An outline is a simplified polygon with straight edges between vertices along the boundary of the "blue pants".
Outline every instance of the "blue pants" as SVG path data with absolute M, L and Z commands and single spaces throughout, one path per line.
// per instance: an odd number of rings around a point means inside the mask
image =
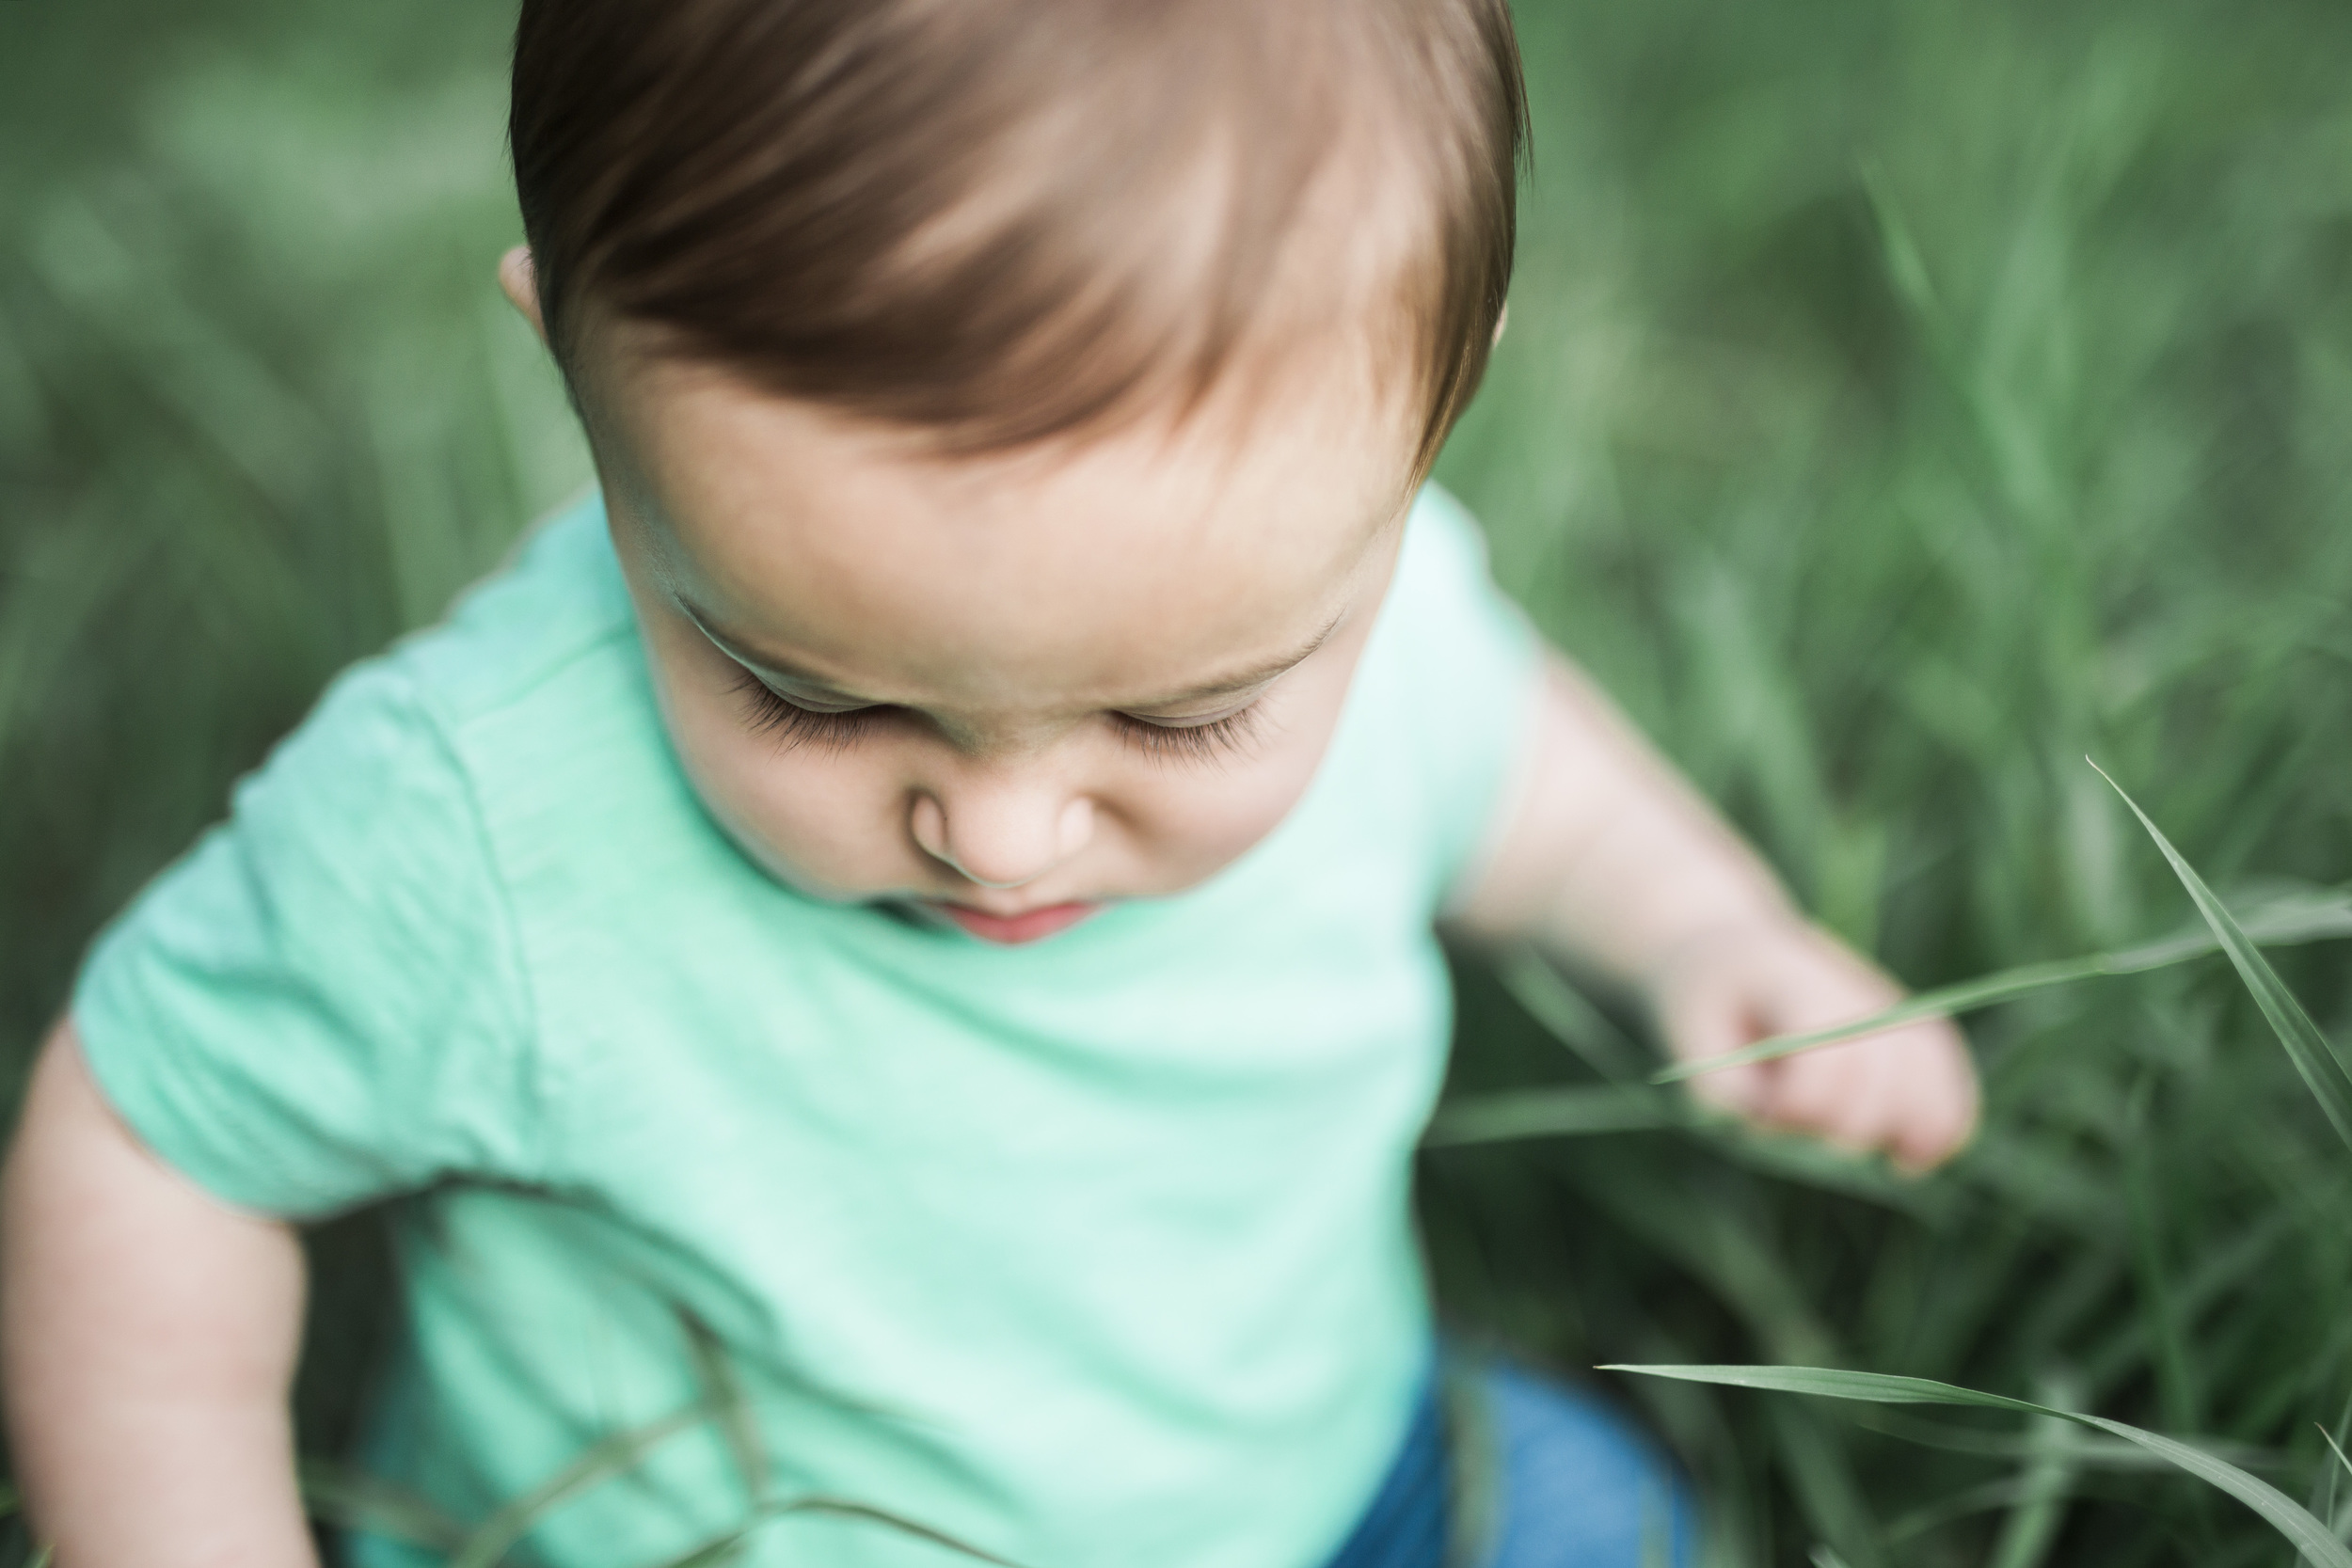
M 1486 1361 L 1451 1367 L 1434 1382 L 1391 1471 L 1366 1513 L 1328 1568 L 1685 1568 L 1696 1551 L 1696 1514 L 1685 1481 L 1648 1438 L 1621 1416 L 1589 1396 L 1505 1362 Z

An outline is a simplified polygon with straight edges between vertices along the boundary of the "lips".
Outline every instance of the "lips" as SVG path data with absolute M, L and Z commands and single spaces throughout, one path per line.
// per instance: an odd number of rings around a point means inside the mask
M 1011 915 L 998 915 L 943 900 L 929 900 L 929 906 L 977 939 L 1000 944 L 1014 945 L 1036 942 L 1069 928 L 1097 911 L 1100 904 L 1073 902 L 1046 906 Z

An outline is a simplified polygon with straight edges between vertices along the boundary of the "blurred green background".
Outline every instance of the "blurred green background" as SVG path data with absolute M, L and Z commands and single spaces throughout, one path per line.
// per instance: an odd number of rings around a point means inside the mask
M 1525 0 L 1519 8 L 1537 130 L 1510 335 L 1439 472 L 1489 523 L 1499 575 L 1761 843 L 1816 913 L 1918 986 L 2166 934 L 2191 917 L 2181 890 L 2082 758 L 2095 754 L 2233 900 L 2352 878 L 2352 10 L 2333 2 Z M 226 792 L 341 665 L 424 621 L 589 472 L 556 382 L 490 278 L 517 229 L 501 161 L 505 7 L 85 0 L 7 8 L 0 55 L 0 1079 L 10 1094 L 93 929 L 224 807 Z M 1774 1144 L 1694 1129 L 1524 1139 L 1432 1151 L 1422 1183 L 1429 1246 L 1456 1321 L 1565 1368 L 1608 1361 L 1808 1361 L 1935 1377 L 2197 1435 L 2336 1520 L 2352 1494 L 2320 1436 L 2352 1418 L 2352 1164 L 2225 966 L 2214 961 L 2042 994 L 1971 1021 L 1991 1086 L 1986 1135 L 1951 1174 L 1915 1186 Z M 1704 1483 L 1722 1563 L 2276 1564 L 2291 1550 L 2238 1504 L 2118 1447 L 1994 1420 L 1621 1381 Z M 1465 964 L 1459 1095 L 1573 1087 L 1644 1070 L 1635 1021 L 1554 994 L 1545 1030 L 1475 962 Z M 364 1221 L 328 1234 L 304 1416 L 314 1448 L 336 1445 L 367 1342 L 372 1249 Z M 2352 1026 L 2341 946 L 2277 956 L 2324 1027 Z

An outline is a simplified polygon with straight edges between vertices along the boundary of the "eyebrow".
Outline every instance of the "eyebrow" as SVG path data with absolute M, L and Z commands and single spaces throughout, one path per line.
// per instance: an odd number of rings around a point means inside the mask
M 1268 683 L 1308 659 L 1325 644 L 1345 618 L 1344 610 L 1325 625 L 1311 639 L 1293 652 L 1242 671 L 1148 702 L 1126 705 L 1129 709 L 1153 709 L 1236 694 Z M 855 696 L 828 679 L 786 660 L 747 649 L 715 628 L 706 615 L 691 602 L 679 596 L 677 606 L 708 641 L 734 660 L 759 674 L 770 674 L 806 684 L 844 697 Z
M 1293 652 L 1252 668 L 1148 703 L 1129 705 L 1136 707 L 1153 708 L 1231 695 L 1271 682 L 1316 653 L 1332 635 L 1345 617 L 1344 610 L 1325 625 L 1310 641 Z
M 715 628 L 708 618 L 694 604 L 681 596 L 675 600 L 678 607 L 709 641 L 734 660 L 759 674 L 771 674 L 822 689 L 845 696 L 853 695 L 831 681 L 788 661 L 747 649 Z

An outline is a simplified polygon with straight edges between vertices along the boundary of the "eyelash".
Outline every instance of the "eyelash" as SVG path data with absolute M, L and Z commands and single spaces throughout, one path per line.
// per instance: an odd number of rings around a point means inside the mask
M 736 687 L 745 699 L 754 734 L 773 736 L 783 751 L 812 745 L 832 752 L 848 749 L 889 708 L 878 706 L 829 712 L 808 709 L 789 701 L 747 671 L 740 674 Z M 1184 726 L 1159 725 L 1123 713 L 1109 715 L 1115 726 L 1128 742 L 1155 761 L 1211 762 L 1242 747 L 1256 734 L 1260 709 L 1254 705 L 1206 723 Z
M 858 739 L 882 709 L 872 707 L 826 712 L 803 707 L 779 694 L 747 670 L 739 673 L 736 689 L 745 697 L 753 733 L 774 736 L 780 750 L 790 751 L 810 744 L 829 752 L 846 750 Z
M 1205 723 L 1184 726 L 1158 725 L 1125 714 L 1112 714 L 1113 722 L 1126 739 L 1153 761 L 1213 762 L 1245 746 L 1256 733 L 1260 711 L 1256 704 Z

